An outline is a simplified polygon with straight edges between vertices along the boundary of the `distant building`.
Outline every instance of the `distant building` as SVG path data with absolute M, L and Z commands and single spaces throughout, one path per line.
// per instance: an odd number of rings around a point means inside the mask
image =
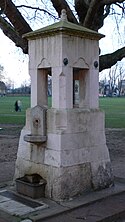
M 119 87 L 120 96 L 125 96 L 125 80 L 122 80 L 118 82 L 118 89 Z
M 112 83 L 112 85 L 109 83 L 105 83 L 104 81 L 100 81 L 99 84 L 99 96 L 107 96 L 105 97 L 119 96 L 119 90 L 117 85 L 113 85 Z
M 0 96 L 5 96 L 6 94 L 6 86 L 4 82 L 0 81 Z

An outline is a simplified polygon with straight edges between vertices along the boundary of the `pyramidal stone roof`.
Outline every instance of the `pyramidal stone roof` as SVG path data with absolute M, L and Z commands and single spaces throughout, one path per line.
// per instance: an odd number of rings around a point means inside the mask
M 61 33 L 67 34 L 73 36 L 77 36 L 89 39 L 94 39 L 98 40 L 104 37 L 106 37 L 105 36 L 95 31 L 89 29 L 77 24 L 72 23 L 67 20 L 66 10 L 64 9 L 63 9 L 61 15 L 61 17 L 60 21 L 48 26 L 42 28 L 28 33 L 23 35 L 23 38 L 32 39 L 40 38 L 49 36 L 54 35 Z

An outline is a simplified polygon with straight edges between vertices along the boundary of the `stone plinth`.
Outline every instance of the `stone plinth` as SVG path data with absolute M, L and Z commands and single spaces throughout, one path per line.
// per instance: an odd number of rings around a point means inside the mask
M 100 189 L 108 187 L 113 184 L 113 178 L 109 155 L 108 149 L 106 145 L 104 125 L 104 113 L 99 110 L 71 109 L 67 110 L 63 110 L 49 109 L 47 112 L 47 133 L 48 137 L 46 146 L 42 149 L 40 154 L 40 148 L 36 148 L 32 145 L 28 144 L 25 145 L 25 151 L 29 154 L 24 156 L 20 153 L 18 157 L 18 161 L 20 172 L 20 177 L 27 173 L 31 174 L 36 172 L 40 175 L 47 181 L 46 190 L 46 196 L 55 200 L 60 200 L 74 196 L 86 191 L 94 189 Z M 17 175 L 19 178 L 19 173 L 17 170 Z M 32 148 L 32 156 L 31 154 L 31 150 Z
M 62 193 L 62 198 L 66 197 L 70 197 L 72 195 L 76 195 L 82 192 L 87 189 L 99 189 L 107 187 L 113 184 L 113 177 L 108 149 L 106 145 L 105 133 L 104 124 L 104 113 L 97 109 L 93 110 L 77 109 L 62 110 L 50 109 L 47 114 L 48 124 L 48 134 L 47 147 L 45 153 L 45 164 L 50 166 L 53 171 L 56 167 L 62 176 L 51 174 L 55 175 L 53 185 L 51 193 L 54 193 L 52 198 L 57 199 L 58 193 L 56 184 L 60 184 L 60 188 Z M 64 187 L 66 187 L 66 192 L 64 188 Z

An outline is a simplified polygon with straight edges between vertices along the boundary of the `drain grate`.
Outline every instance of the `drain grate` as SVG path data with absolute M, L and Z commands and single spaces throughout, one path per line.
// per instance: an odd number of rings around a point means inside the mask
M 40 207 L 44 205 L 45 204 L 40 203 L 42 204 L 32 201 L 33 200 L 29 200 L 24 197 L 19 196 L 14 193 L 10 191 L 2 191 L 4 192 L 0 192 L 0 195 L 8 198 L 15 201 L 23 204 L 29 207 L 34 208 Z

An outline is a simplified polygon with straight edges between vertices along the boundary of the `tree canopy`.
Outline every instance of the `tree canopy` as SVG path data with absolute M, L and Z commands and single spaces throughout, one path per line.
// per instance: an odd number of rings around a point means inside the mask
M 121 18 L 124 18 L 124 8 L 125 0 L 73 0 L 58 0 L 36 0 L 28 1 L 24 0 L 25 4 L 19 4 L 19 1 L 13 0 L 0 0 L 0 28 L 3 30 L 4 34 L 14 42 L 16 46 L 20 47 L 24 53 L 28 54 L 28 44 L 26 39 L 22 38 L 22 35 L 31 31 L 32 31 L 30 22 L 31 18 L 29 16 L 31 9 L 34 13 L 33 19 L 35 23 L 38 18 L 45 19 L 45 15 L 48 19 L 50 17 L 57 20 L 60 16 L 62 9 L 66 9 L 67 13 L 68 20 L 73 23 L 79 24 L 90 29 L 97 31 L 104 25 L 104 20 L 110 15 L 116 13 L 114 10 L 114 6 L 117 6 L 119 9 Z M 100 71 L 111 67 L 117 63 L 117 61 L 121 61 L 125 56 L 125 46 L 111 53 L 100 56 Z

